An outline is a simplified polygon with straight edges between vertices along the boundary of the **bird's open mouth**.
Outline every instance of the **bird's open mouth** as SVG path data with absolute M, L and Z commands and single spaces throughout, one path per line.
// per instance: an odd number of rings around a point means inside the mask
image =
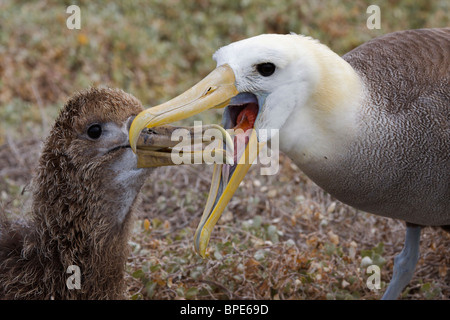
M 257 117 L 259 108 L 257 99 L 253 94 L 247 93 L 242 93 L 231 99 L 230 104 L 225 108 L 223 116 L 222 125 L 230 134 L 233 138 L 233 164 L 227 163 L 223 166 L 229 168 L 231 175 L 240 159 L 249 141 L 249 139 Z
M 259 105 L 255 95 L 248 93 L 239 93 L 236 88 L 234 70 L 227 64 L 218 67 L 202 80 L 184 93 L 167 102 L 160 105 L 143 111 L 135 118 L 130 128 L 130 146 L 138 155 L 138 162 L 144 167 L 176 164 L 173 160 L 173 145 L 166 149 L 159 145 L 157 149 L 145 147 L 145 142 L 141 141 L 141 132 L 145 127 L 157 131 L 163 125 L 187 118 L 212 108 L 226 108 L 223 117 L 223 134 L 219 139 L 222 143 L 225 161 L 216 161 L 214 169 L 211 187 L 207 202 L 200 222 L 194 237 L 194 243 L 196 250 L 201 256 L 205 258 L 206 248 L 213 228 L 236 190 L 256 158 L 263 144 L 258 142 L 255 127 L 255 123 L 259 114 Z M 143 149 L 164 154 L 157 154 L 157 159 L 153 159 L 154 154 L 147 155 L 151 161 L 145 163 Z M 171 161 L 160 161 L 168 154 Z M 171 135 L 163 134 L 166 138 Z
M 231 99 L 230 103 L 225 109 L 223 117 L 223 127 L 216 125 L 204 125 L 195 127 L 186 127 L 165 125 L 151 128 L 144 128 L 140 134 L 136 146 L 136 152 L 138 156 L 138 167 L 142 168 L 184 164 L 189 164 L 208 163 L 203 156 L 209 144 L 219 137 L 221 138 L 222 142 L 217 148 L 211 149 L 215 163 L 222 164 L 229 170 L 231 175 L 240 159 L 248 142 L 258 114 L 258 102 L 256 97 L 250 93 L 242 93 Z M 179 154 L 185 159 L 182 163 L 174 161 Z M 215 130 L 215 134 L 211 134 L 211 130 Z M 180 141 L 180 137 L 185 138 Z M 196 162 L 197 158 L 201 160 Z
M 231 99 L 230 104 L 225 109 L 222 123 L 225 129 L 231 129 L 234 144 L 233 157 L 233 164 L 216 164 L 214 168 L 211 186 L 208 197 L 201 220 L 197 228 L 194 238 L 194 245 L 198 253 L 203 257 L 205 257 L 207 245 L 213 228 L 255 159 L 261 146 L 258 142 L 254 127 L 259 112 L 258 102 L 255 96 L 249 93 L 242 93 Z
M 194 238 L 194 243 L 197 251 L 204 256 L 212 229 L 256 157 L 260 147 L 254 129 L 255 122 L 258 116 L 259 107 L 257 99 L 252 93 L 241 93 L 230 100 L 230 104 L 225 108 L 222 123 L 223 127 L 216 125 L 208 125 L 199 127 L 176 127 L 167 125 L 143 129 L 137 142 L 138 167 L 154 167 L 181 164 L 174 161 L 174 152 L 181 152 L 175 148 L 180 144 L 179 139 L 173 139 L 174 133 L 178 130 L 185 130 L 189 138 L 183 142 L 191 145 L 190 150 L 197 150 L 185 153 L 188 163 L 193 163 L 194 157 L 205 152 L 205 145 L 211 142 L 211 136 L 207 134 L 208 130 L 214 129 L 220 131 L 222 143 L 215 151 L 220 156 L 215 163 L 211 187 L 205 208 Z M 202 135 L 195 135 L 196 129 Z M 195 145 L 200 146 L 195 149 Z
M 136 152 L 138 159 L 137 167 L 142 168 L 186 164 L 212 163 L 216 162 L 223 163 L 232 163 L 232 153 L 226 151 L 226 145 L 233 147 L 233 141 L 230 135 L 221 127 L 217 125 L 212 125 L 188 127 L 180 127 L 165 125 L 142 130 L 136 145 Z M 217 148 L 212 149 L 207 147 L 217 139 L 220 141 Z M 209 152 L 208 156 L 205 155 L 208 150 Z

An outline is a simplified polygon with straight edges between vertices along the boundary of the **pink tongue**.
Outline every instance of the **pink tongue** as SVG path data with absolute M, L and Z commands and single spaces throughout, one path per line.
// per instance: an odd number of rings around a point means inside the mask
M 237 117 L 236 124 L 236 126 L 232 129 L 242 129 L 246 131 L 251 128 L 253 128 L 257 115 L 258 111 L 258 107 L 257 104 L 253 103 L 248 103 L 245 108 L 241 110 Z
M 234 137 L 234 164 L 237 164 L 242 155 L 249 140 L 250 135 L 252 130 L 248 130 L 243 133 L 239 134 Z
M 249 140 L 249 137 L 251 133 L 249 129 L 253 128 L 258 112 L 258 108 L 257 104 L 250 103 L 240 112 L 237 118 L 237 125 L 233 128 L 235 131 L 239 130 L 237 135 L 235 136 L 234 141 L 235 148 L 234 149 L 234 163 L 236 164 L 242 155 Z
M 238 134 L 234 137 L 234 165 L 237 165 L 239 160 L 240 160 L 245 150 L 245 148 L 249 140 L 250 135 L 252 130 L 248 130 L 244 132 L 243 133 L 241 128 L 242 133 Z M 223 165 L 222 170 L 222 181 L 224 186 L 228 185 L 228 180 L 230 177 L 230 173 L 231 165 Z

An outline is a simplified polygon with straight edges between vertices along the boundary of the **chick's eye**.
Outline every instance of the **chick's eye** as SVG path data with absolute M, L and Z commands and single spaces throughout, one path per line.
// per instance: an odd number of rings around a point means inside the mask
M 274 64 L 272 63 L 262 63 L 257 65 L 257 70 L 262 76 L 266 77 L 270 76 L 274 73 L 276 68 Z
M 97 139 L 101 136 L 102 132 L 102 128 L 101 125 L 97 124 L 93 124 L 95 125 L 92 125 L 88 128 L 87 133 L 89 137 L 89 138 L 93 139 Z

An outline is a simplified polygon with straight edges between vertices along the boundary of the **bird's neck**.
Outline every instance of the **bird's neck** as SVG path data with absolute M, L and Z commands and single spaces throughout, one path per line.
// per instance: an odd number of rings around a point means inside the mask
M 30 258 L 34 255 L 42 264 L 44 268 L 42 272 L 48 283 L 42 284 L 48 291 L 48 295 L 56 299 L 88 299 L 121 298 L 124 292 L 124 273 L 128 249 L 127 240 L 128 236 L 129 222 L 125 221 L 122 229 L 112 230 L 106 224 L 102 225 L 102 221 L 94 222 L 83 221 L 76 219 L 70 221 L 66 219 L 57 220 L 44 218 L 39 214 L 35 214 L 34 242 L 35 246 L 34 250 L 30 252 Z M 69 287 L 67 282 L 74 284 L 77 271 L 80 278 L 80 288 Z M 88 223 L 93 225 L 92 229 L 87 227 Z M 50 215 L 54 212 L 45 212 Z
M 357 135 L 357 123 L 361 102 L 364 95 L 364 86 L 361 79 L 352 67 L 339 56 L 323 45 L 317 44 L 314 48 L 314 52 L 316 80 L 311 89 L 309 97 L 304 105 L 297 107 L 280 132 L 280 148 L 299 164 L 316 163 L 317 161 L 330 160 L 335 156 L 345 151 L 345 146 Z
M 40 184 L 39 193 L 35 193 L 32 206 L 33 216 L 33 237 L 29 237 L 35 248 L 24 251 L 26 259 L 41 261 L 43 277 L 47 279 L 42 285 L 48 296 L 58 299 L 90 299 L 121 298 L 124 292 L 124 275 L 126 260 L 129 252 L 127 241 L 132 221 L 130 213 L 120 224 L 115 224 L 109 219 L 104 219 L 106 212 L 114 212 L 115 208 L 106 199 L 102 200 L 101 194 L 92 190 L 79 190 L 72 183 L 70 187 L 62 182 L 49 182 L 59 187 L 59 193 L 45 192 L 51 190 L 51 186 L 42 186 L 49 183 L 45 182 Z M 75 275 L 75 270 L 79 270 L 81 282 L 79 288 L 70 287 L 66 283 L 75 279 L 70 277 Z

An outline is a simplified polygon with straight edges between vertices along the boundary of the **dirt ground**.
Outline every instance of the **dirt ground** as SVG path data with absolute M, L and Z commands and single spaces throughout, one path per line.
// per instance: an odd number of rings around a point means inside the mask
M 212 167 L 203 165 L 157 168 L 142 190 L 141 201 L 131 241 L 132 252 L 127 265 L 128 292 L 131 299 L 379 299 L 392 275 L 393 259 L 402 249 L 405 227 L 403 222 L 360 212 L 334 199 L 311 181 L 285 156 L 281 155 L 278 175 L 261 175 L 261 165 L 254 165 L 236 193 L 214 230 L 205 261 L 196 255 L 193 249 L 193 234 L 200 218 L 209 188 Z M 8 141 L 0 147 L 0 184 L 1 208 L 13 217 L 23 216 L 30 204 L 30 195 L 26 190 L 39 155 L 43 139 L 34 138 L 21 141 Z M 425 228 L 422 234 L 421 255 L 414 278 L 403 294 L 403 299 L 447 299 L 450 295 L 450 259 L 448 255 L 450 235 L 438 228 Z M 381 288 L 378 292 L 369 290 L 366 283 L 371 274 L 366 273 L 367 266 L 361 263 L 364 256 L 371 257 L 372 263 L 381 266 Z

